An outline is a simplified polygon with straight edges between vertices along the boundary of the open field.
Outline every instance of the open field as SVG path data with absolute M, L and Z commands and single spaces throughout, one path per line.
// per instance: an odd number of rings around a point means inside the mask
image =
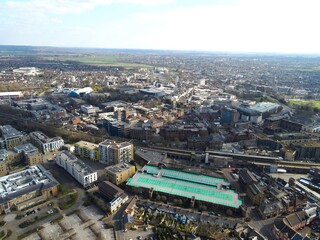
M 316 66 L 318 67 L 302 67 L 298 68 L 298 70 L 308 72 L 320 72 L 320 66 Z
M 318 108 L 320 109 L 320 101 L 318 100 L 289 100 L 288 102 L 291 104 L 303 106 L 306 105 L 311 104 L 313 107 Z
M 61 61 L 71 61 L 78 62 L 82 64 L 97 66 L 104 66 L 123 67 L 128 69 L 133 68 L 142 67 L 147 68 L 145 67 L 150 67 L 152 66 L 142 64 L 130 63 L 124 62 L 120 56 L 105 54 L 107 55 L 71 55 L 57 56 L 53 57 Z

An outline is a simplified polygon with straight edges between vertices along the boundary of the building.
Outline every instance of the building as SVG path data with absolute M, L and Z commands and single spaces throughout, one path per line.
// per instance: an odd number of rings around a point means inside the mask
M 237 193 L 230 189 L 230 183 L 221 178 L 217 178 L 204 175 L 185 172 L 164 168 L 162 168 L 146 165 L 131 178 L 127 181 L 127 186 L 133 193 L 145 195 L 152 197 L 155 192 L 158 192 L 165 195 L 171 200 L 180 198 L 184 201 L 189 201 L 192 208 L 197 200 L 198 201 L 203 204 L 210 205 L 211 208 L 224 208 L 233 210 L 237 210 L 242 204 L 242 200 L 240 200 Z
M 28 169 L 5 176 L 0 178 L 0 214 L 4 213 L 6 214 L 13 210 L 22 210 L 26 208 L 31 206 L 36 205 L 58 195 L 58 183 L 49 172 L 40 165 L 36 165 L 28 168 Z
M 40 149 L 43 153 L 55 151 L 59 150 L 64 144 L 64 140 L 60 137 L 58 137 L 50 138 L 43 133 L 39 131 L 35 131 L 37 132 L 31 132 L 30 135 L 31 142 Z
M 320 143 L 317 141 L 305 141 L 307 142 L 298 143 L 294 144 L 295 149 L 296 151 L 295 156 L 295 160 L 314 160 L 319 161 L 320 159 Z
M 97 181 L 97 172 L 92 170 L 92 169 L 72 154 L 64 150 L 64 151 L 61 152 L 56 154 L 56 162 L 59 166 L 63 168 L 73 177 L 85 188 L 89 186 L 96 181 Z
M 279 215 L 284 212 L 285 208 L 281 202 L 279 201 L 275 201 L 277 202 L 267 203 L 263 204 L 258 207 L 257 209 L 258 213 L 262 219 L 267 219 L 278 216 Z
M 299 233 L 298 230 L 304 227 L 308 224 L 309 220 L 309 218 L 308 214 L 304 211 L 298 211 L 286 216 L 287 217 L 280 217 L 275 219 L 274 224 L 272 230 L 273 237 L 277 240 L 310 240 L 310 238 Z
M 127 201 L 128 199 L 128 195 L 124 193 L 124 191 L 123 190 L 112 183 L 108 181 L 105 181 L 98 184 L 100 194 L 106 198 L 109 201 L 107 206 L 110 212 L 113 213 L 119 209 L 121 205 Z
M 7 174 L 8 172 L 8 166 L 7 162 L 8 158 L 8 153 L 6 149 L 0 149 L 0 176 L 3 176 Z
M 119 164 L 111 166 L 105 168 L 105 172 L 107 180 L 108 180 L 114 184 L 118 185 L 126 181 L 135 174 L 135 166 L 125 163 L 119 163 Z
M 257 111 L 250 108 L 240 107 L 237 108 L 237 109 L 240 115 L 240 120 L 247 121 L 257 124 L 261 122 L 262 120 L 262 113 Z
M 3 140 L 4 138 L 6 149 L 10 150 L 14 147 L 21 144 L 26 143 L 29 139 L 28 135 L 25 133 L 17 130 L 10 125 L 2 125 L 4 126 L 0 126 L 0 128 L 2 135 Z
M 90 105 L 81 105 L 80 109 L 81 111 L 82 112 L 89 115 L 94 115 L 98 113 L 100 111 L 99 107 L 97 107 Z
M 225 108 L 221 109 L 221 117 L 220 121 L 221 125 L 232 125 L 236 122 L 238 121 L 240 116 L 238 111 L 235 109 L 228 108 Z
M 18 98 L 23 97 L 23 93 L 20 91 L 16 91 L 12 92 L 0 92 L 0 99 L 14 99 Z
M 85 87 L 85 88 L 74 90 L 69 93 L 69 96 L 72 97 L 82 97 L 93 92 L 93 89 L 90 87 Z
M 169 125 L 161 127 L 159 133 L 165 140 L 169 140 L 173 141 L 177 140 L 184 141 L 191 137 L 199 137 L 197 136 L 203 137 L 207 137 L 208 135 L 208 130 L 203 123 L 196 123 L 195 124 L 185 125 Z
M 26 144 L 19 145 L 15 147 L 14 148 L 13 150 L 17 153 L 19 154 L 19 158 L 27 163 L 29 166 L 43 163 L 43 156 L 35 146 L 30 143 L 26 143 Z
M 255 183 L 253 184 L 248 185 L 247 190 L 247 194 L 253 204 L 256 205 L 260 206 L 261 205 L 265 202 L 265 195 L 261 188 L 260 188 L 258 184 Z
M 102 163 L 109 165 L 113 165 L 122 162 L 129 162 L 134 159 L 133 158 L 133 144 L 132 144 L 128 142 L 117 143 L 114 141 L 110 140 L 106 140 L 100 143 L 99 144 L 99 161 Z
M 100 145 L 89 142 L 83 141 L 79 141 L 73 146 L 75 147 L 74 152 L 75 155 L 80 157 L 96 161 L 100 160 L 99 159 L 99 146 Z

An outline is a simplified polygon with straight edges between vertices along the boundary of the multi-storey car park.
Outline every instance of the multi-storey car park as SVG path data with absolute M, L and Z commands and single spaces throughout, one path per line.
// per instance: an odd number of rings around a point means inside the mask
M 0 178 L 0 214 L 5 213 L 9 213 L 12 209 L 18 210 L 22 210 L 26 208 L 40 203 L 58 194 L 58 183 L 54 177 L 45 169 L 40 165 L 35 165 L 30 167 L 25 170 L 8 175 Z
M 194 201 L 199 201 L 208 204 L 235 209 L 238 209 L 242 204 L 242 200 L 240 200 L 238 195 L 234 190 L 229 189 L 230 183 L 223 179 L 202 175 L 179 171 L 163 168 L 159 168 L 154 166 L 146 165 L 130 179 L 128 180 L 127 185 L 133 192 L 146 192 L 150 195 L 154 192 L 159 192 L 172 197 L 179 197 L 185 199 L 191 199 L 191 204 L 194 204 Z

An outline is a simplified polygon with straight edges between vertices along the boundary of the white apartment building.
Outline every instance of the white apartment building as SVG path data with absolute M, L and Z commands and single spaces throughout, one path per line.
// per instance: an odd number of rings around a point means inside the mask
M 64 144 L 64 140 L 60 137 L 58 137 L 50 138 L 43 133 L 39 131 L 37 131 L 29 134 L 30 138 L 32 143 L 40 149 L 44 153 L 59 150 Z
M 99 144 L 99 162 L 109 165 L 113 165 L 122 162 L 129 162 L 134 159 L 133 158 L 133 144 L 132 144 L 128 142 L 117 143 L 114 141 L 110 140 L 106 140 L 100 143 Z
M 63 168 L 81 184 L 84 188 L 87 187 L 96 181 L 97 181 L 97 172 L 92 170 L 92 169 L 74 155 L 69 152 L 64 150 L 56 155 L 56 162 L 59 166 Z

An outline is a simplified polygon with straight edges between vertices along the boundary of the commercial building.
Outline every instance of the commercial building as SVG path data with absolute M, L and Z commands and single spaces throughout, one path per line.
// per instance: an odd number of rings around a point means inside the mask
M 2 134 L 2 138 L 3 138 L 5 143 L 6 149 L 10 150 L 16 146 L 27 142 L 29 139 L 28 135 L 25 133 L 17 130 L 10 125 L 2 125 L 4 126 L 0 126 L 0 129 Z
M 83 141 L 79 141 L 74 145 L 75 149 L 74 150 L 74 154 L 79 157 L 97 161 L 99 160 L 99 146 L 100 145 L 89 142 Z
M 118 185 L 126 181 L 135 174 L 135 166 L 125 163 L 119 163 L 119 164 L 112 166 L 107 167 L 105 168 L 105 172 L 107 180 L 108 180 L 114 184 Z
M 13 99 L 18 98 L 23 96 L 23 93 L 20 91 L 16 91 L 12 92 L 0 92 L 0 99 Z
M 72 97 L 82 97 L 93 92 L 93 89 L 90 87 L 85 87 L 85 88 L 74 90 L 69 93 L 69 96 Z
M 90 105 L 81 105 L 80 109 L 81 111 L 82 112 L 89 115 L 94 115 L 98 113 L 100 111 L 99 107 L 97 107 Z
M 225 108 L 221 109 L 221 116 L 220 123 L 223 125 L 232 125 L 236 122 L 238 121 L 240 116 L 238 111 L 235 109 L 228 108 Z
M 55 151 L 59 150 L 64 144 L 64 140 L 60 137 L 58 137 L 50 138 L 43 133 L 39 131 L 34 132 L 30 133 L 30 138 L 32 143 L 40 149 L 43 153 Z
M 0 178 L 0 214 L 4 213 L 8 213 L 12 210 L 22 210 L 26 208 L 40 203 L 46 201 L 46 200 L 55 196 L 58 194 L 58 183 L 49 172 L 40 165 L 36 165 L 28 168 L 28 169 L 5 176 Z
M 137 194 L 148 194 L 151 198 L 154 192 L 159 192 L 166 195 L 171 199 L 181 198 L 184 200 L 190 200 L 191 206 L 194 206 L 195 201 L 199 201 L 212 207 L 223 208 L 238 209 L 242 204 L 242 200 L 240 200 L 238 194 L 229 189 L 230 183 L 221 178 L 217 178 L 204 175 L 185 172 L 162 168 L 146 165 L 142 170 L 137 172 L 133 177 L 128 180 L 127 187 Z
M 109 165 L 113 165 L 122 162 L 129 162 L 134 159 L 133 158 L 133 144 L 132 144 L 128 142 L 117 143 L 114 141 L 110 140 L 106 140 L 100 143 L 99 144 L 99 161 L 102 163 Z
M 83 187 L 87 187 L 89 186 L 96 181 L 97 181 L 97 172 L 92 170 L 92 169 L 72 154 L 66 151 L 62 151 L 62 152 L 56 154 L 56 162 L 59 166 L 63 168 L 80 183 Z

